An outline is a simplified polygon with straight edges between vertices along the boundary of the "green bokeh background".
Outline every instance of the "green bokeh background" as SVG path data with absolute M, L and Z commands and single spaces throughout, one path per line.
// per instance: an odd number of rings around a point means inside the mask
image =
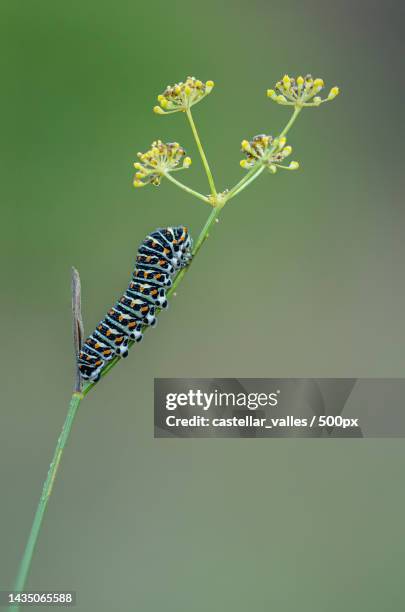
M 290 110 L 267 101 L 264 93 L 283 74 L 311 73 L 341 87 L 342 94 L 335 102 L 302 113 L 289 138 L 302 170 L 263 178 L 230 203 L 157 329 L 83 402 L 51 500 L 27 587 L 34 589 L 76 589 L 79 611 L 139 610 L 143 612 L 268 611 L 400 610 L 404 607 L 403 566 L 405 448 L 403 440 L 153 440 L 153 377 L 403 376 L 405 359 L 404 225 L 401 114 L 403 103 L 403 2 L 306 0 L 268 1 L 143 2 L 76 0 L 69 2 L 3 0 L 0 11 L 2 82 L 2 284 L 0 462 L 0 584 L 10 589 L 53 449 L 66 409 L 73 377 L 70 318 L 70 265 L 76 265 L 82 276 L 85 326 L 89 332 L 126 283 L 138 244 L 148 231 L 160 225 L 186 223 L 196 237 L 210 210 L 168 184 L 135 191 L 131 185 L 133 159 L 157 137 L 182 142 L 195 163 L 181 178 L 206 193 L 207 189 L 195 147 L 183 116 L 157 117 L 151 111 L 156 95 L 168 84 L 191 75 L 216 81 L 214 92 L 194 111 L 219 187 L 229 187 L 241 177 L 239 142 L 260 132 L 278 133 L 288 119 Z

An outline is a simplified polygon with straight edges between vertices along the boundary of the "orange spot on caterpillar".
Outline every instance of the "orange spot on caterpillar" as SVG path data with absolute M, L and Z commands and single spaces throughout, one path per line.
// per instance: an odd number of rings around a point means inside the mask
M 148 312 L 149 309 L 148 306 L 145 306 L 141 308 L 141 312 Z

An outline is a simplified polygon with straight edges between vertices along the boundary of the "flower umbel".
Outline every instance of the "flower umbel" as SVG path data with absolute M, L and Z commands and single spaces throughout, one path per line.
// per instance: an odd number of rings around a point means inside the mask
M 160 185 L 162 177 L 167 173 L 188 168 L 191 164 L 191 157 L 185 157 L 185 150 L 177 143 L 167 143 L 157 140 L 152 143 L 151 149 L 143 153 L 138 153 L 139 162 L 135 162 L 134 166 L 137 171 L 133 183 L 135 187 L 141 187 L 150 183 L 156 186 Z M 182 159 L 183 158 L 182 166 L 178 167 Z
M 290 77 L 286 74 L 280 81 L 276 83 L 275 88 L 267 90 L 267 96 L 279 104 L 302 107 L 305 106 L 318 106 L 323 103 L 334 99 L 339 93 L 339 88 L 335 86 L 330 91 L 327 97 L 323 99 L 318 95 L 324 87 L 324 81 L 320 78 L 314 78 L 309 74 L 304 77 L 300 76 L 296 78 Z
M 261 134 L 256 136 L 251 141 L 243 140 L 241 144 L 241 150 L 246 154 L 246 159 L 242 159 L 240 164 L 243 168 L 248 169 L 252 168 L 255 164 L 261 164 L 267 167 L 270 172 L 275 173 L 278 168 L 293 170 L 299 167 L 298 162 L 293 161 L 287 166 L 280 164 L 284 159 L 292 153 L 292 146 L 286 146 L 286 137 L 276 139 L 269 135 Z
M 158 114 L 170 114 L 175 112 L 184 111 L 199 102 L 212 91 L 214 85 L 213 81 L 202 82 L 194 77 L 187 77 L 186 81 L 167 86 L 164 92 L 158 96 L 159 106 L 155 106 L 153 110 Z

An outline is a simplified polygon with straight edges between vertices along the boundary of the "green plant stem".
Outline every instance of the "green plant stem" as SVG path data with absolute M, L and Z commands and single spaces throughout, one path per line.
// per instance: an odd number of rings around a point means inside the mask
M 71 398 L 68 410 L 45 482 L 22 559 L 14 586 L 14 591 L 20 591 L 24 589 L 46 509 L 58 471 L 63 452 L 70 435 L 73 423 L 82 399 L 95 387 L 96 383 L 90 382 L 84 386 L 82 392 L 74 392 Z M 238 194 L 262 173 L 264 169 L 263 165 L 253 167 L 242 180 L 237 183 L 221 201 L 219 201 L 212 174 L 193 120 L 190 109 L 186 113 L 197 144 L 210 186 L 213 198 L 216 203 L 211 212 L 196 241 L 192 253 L 194 258 L 208 237 L 210 229 L 217 220 L 222 208 L 228 200 Z M 210 199 L 186 186 L 167 174 L 166 177 L 180 188 L 211 205 Z M 167 293 L 167 297 L 171 298 L 175 293 L 178 286 L 187 272 L 189 266 L 179 271 L 175 278 L 172 286 Z M 278 138 L 285 136 L 295 121 L 302 108 L 296 106 L 294 112 Z M 102 373 L 103 377 L 107 375 L 120 359 L 116 357 L 107 364 Z M 12 604 L 9 609 L 15 611 L 19 609 L 19 604 Z M 274 151 L 270 148 L 269 155 Z
M 237 195 L 259 176 L 263 170 L 263 164 L 258 164 L 251 168 L 247 173 L 228 193 L 225 197 L 226 201 L 228 201 Z M 298 116 L 302 109 L 303 108 L 295 106 L 293 113 L 290 118 L 288 122 L 278 137 L 279 139 L 285 136 L 291 128 Z M 274 151 L 275 147 L 271 147 L 268 153 L 269 157 Z
M 231 190 L 232 194 L 231 196 L 226 199 L 228 200 L 237 195 L 251 183 L 264 171 L 265 167 L 266 166 L 262 165 L 257 169 L 256 167 L 256 172 L 254 173 L 246 180 L 236 189 L 235 190 Z
M 302 107 L 296 106 L 293 113 L 288 122 L 282 131 L 279 135 L 279 139 L 280 138 L 286 135 L 289 131 L 293 125 L 302 109 Z
M 208 180 L 210 187 L 212 196 L 216 197 L 217 193 L 212 173 L 209 166 L 205 153 L 194 122 L 190 108 L 186 109 L 187 117 L 191 127 L 202 161 Z
M 167 178 L 167 179 L 180 188 L 190 194 L 207 203 L 211 206 L 212 205 L 210 201 L 207 197 L 200 193 L 185 185 L 176 179 L 171 175 L 172 174 L 168 172 L 163 175 Z
M 24 588 L 41 527 L 47 506 L 58 470 L 64 449 L 70 435 L 73 423 L 83 396 L 81 393 L 74 392 L 71 398 L 67 414 L 54 453 L 43 488 L 27 542 L 14 585 L 14 591 L 22 591 Z M 19 609 L 19 604 L 11 604 L 9 610 L 15 611 Z
M 82 393 L 73 393 L 63 427 L 55 449 L 52 461 L 44 484 L 42 493 L 34 518 L 30 533 L 18 572 L 14 587 L 14 591 L 23 591 L 31 564 L 46 509 L 52 490 L 65 446 L 69 438 L 74 420 L 81 401 L 96 385 L 92 382 L 85 385 Z M 210 229 L 217 219 L 222 207 L 217 206 L 213 208 L 197 240 L 193 249 L 193 257 L 196 256 L 205 241 L 208 237 Z M 168 298 L 172 297 L 187 271 L 188 267 L 180 270 L 167 294 Z M 120 359 L 116 358 L 108 364 L 103 372 L 103 376 L 107 375 Z M 19 609 L 19 604 L 12 604 L 9 609 L 15 611 Z

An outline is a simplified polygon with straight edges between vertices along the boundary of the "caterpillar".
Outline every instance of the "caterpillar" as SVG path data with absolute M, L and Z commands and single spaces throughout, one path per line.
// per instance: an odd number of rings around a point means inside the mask
M 185 226 L 158 228 L 146 237 L 138 249 L 135 267 L 127 289 L 83 344 L 78 356 L 78 368 L 83 379 L 95 382 L 98 381 L 105 366 L 115 356 L 127 358 L 130 339 L 136 342 L 142 341 L 143 327 L 156 325 L 156 310 L 168 307 L 166 292 L 172 285 L 172 278 L 182 267 L 186 267 L 191 259 L 192 240 Z

